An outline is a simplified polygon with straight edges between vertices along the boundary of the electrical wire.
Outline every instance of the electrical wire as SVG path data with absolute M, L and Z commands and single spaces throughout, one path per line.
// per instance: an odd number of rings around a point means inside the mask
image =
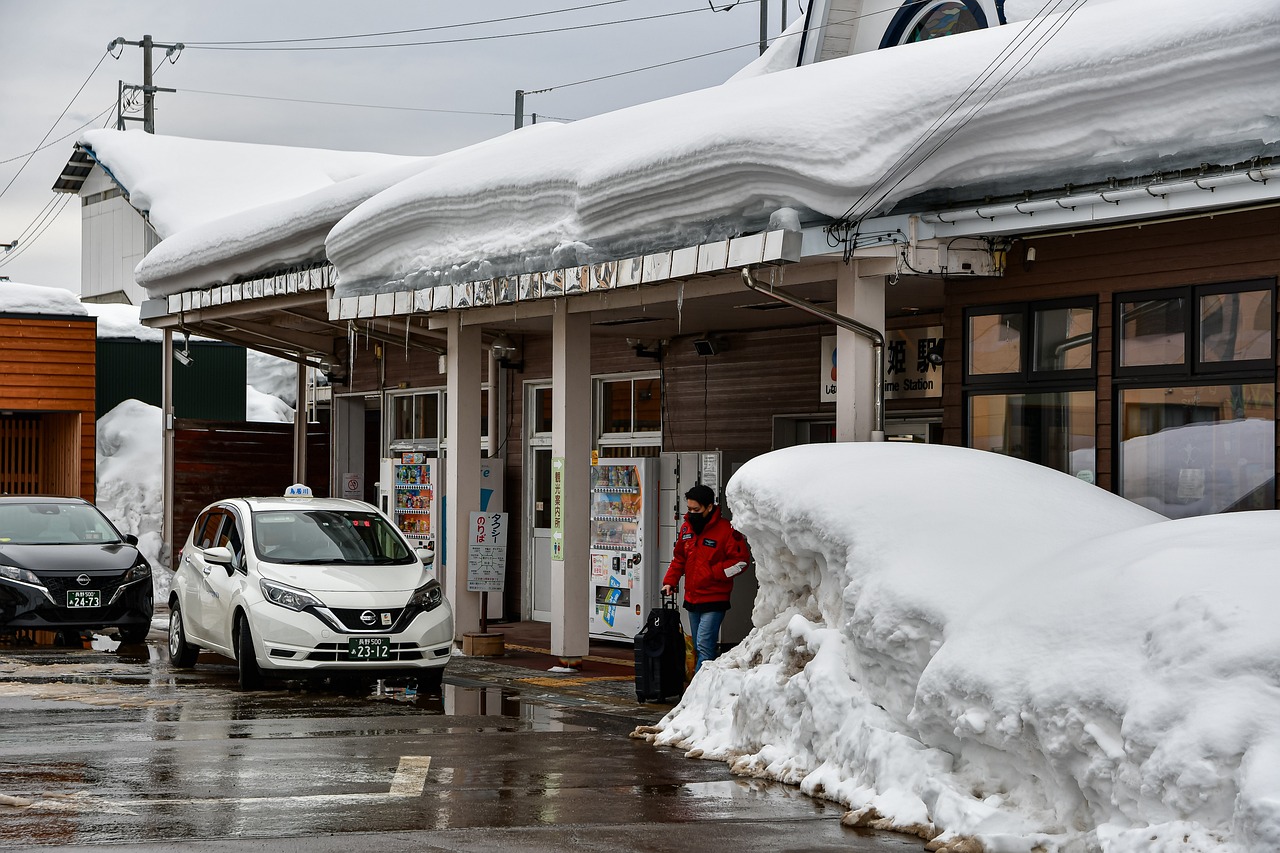
M 0 199 L 9 190 L 31 160 L 34 155 L 46 141 L 78 97 L 96 73 L 109 53 L 105 51 L 88 75 L 48 130 L 37 144 L 37 148 L 29 154 L 27 158 L 0 192 Z
M 705 12 L 702 7 L 672 12 L 586 24 L 502 34 L 407 42 L 398 42 L 383 44 L 300 46 L 286 47 L 248 46 L 201 46 L 185 42 L 187 49 L 223 51 L 311 51 L 366 50 L 478 42 L 592 29 L 667 18 Z M 757 3 L 762 0 L 738 0 L 743 3 Z
M 113 103 L 88 121 L 64 135 L 52 140 L 31 151 L 5 159 L 0 161 L 0 165 L 5 165 L 25 157 L 29 157 L 61 142 L 77 134 L 84 129 L 94 124 L 101 118 L 113 110 L 117 105 Z
M 278 39 L 205 42 L 183 42 L 188 47 L 205 47 L 239 45 L 279 44 L 328 41 L 363 38 L 371 38 L 454 29 L 520 20 L 614 5 L 634 0 L 603 0 L 603 2 L 533 13 L 451 24 L 409 29 L 333 36 Z
M 512 112 L 494 112 L 387 105 L 354 103 L 259 95 L 189 89 L 177 89 L 178 93 L 196 94 L 262 100 L 318 105 L 419 112 L 487 116 L 513 117 Z

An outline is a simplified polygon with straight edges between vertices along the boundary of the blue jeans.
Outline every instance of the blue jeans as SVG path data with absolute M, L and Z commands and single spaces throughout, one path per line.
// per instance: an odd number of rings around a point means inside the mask
M 702 612 L 688 611 L 692 637 L 696 653 L 695 674 L 705 661 L 715 659 L 719 652 L 719 633 L 726 611 L 708 611 Z

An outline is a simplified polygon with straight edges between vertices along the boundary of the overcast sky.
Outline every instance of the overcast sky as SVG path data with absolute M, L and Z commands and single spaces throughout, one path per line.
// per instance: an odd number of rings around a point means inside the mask
M 117 35 L 136 42 L 149 33 L 157 42 L 189 45 L 173 65 L 155 50 L 155 85 L 181 91 L 156 95 L 156 132 L 176 136 L 407 154 L 438 153 L 505 132 L 513 126 L 514 90 L 560 89 L 526 97 L 525 114 L 574 119 L 717 84 L 758 55 L 760 0 L 744 0 L 728 11 L 712 12 L 706 0 L 478 0 L 466 3 L 323 0 L 222 0 L 216 3 L 62 0 L 0 0 L 0 245 L 22 237 L 23 242 L 6 257 L 0 249 L 0 274 L 16 281 L 80 290 L 80 212 L 73 198 L 42 235 L 32 239 L 81 125 L 99 127 L 113 121 L 118 80 L 141 84 L 142 50 L 126 45 L 117 60 L 107 55 L 62 118 L 58 118 Z M 436 41 L 563 28 L 664 15 L 648 20 L 508 38 L 358 50 L 230 50 L 201 48 L 199 43 L 311 38 L 435 27 L 441 29 L 385 37 L 321 42 L 325 45 Z M 735 47 L 740 49 L 592 83 L 566 84 Z M 392 110 L 201 94 L 197 92 L 413 108 Z M 573 11 L 476 26 L 455 25 L 586 6 Z M 782 0 L 769 0 L 770 37 L 780 32 Z M 796 20 L 803 0 L 788 0 L 787 21 Z M 47 134 L 46 148 L 26 160 Z

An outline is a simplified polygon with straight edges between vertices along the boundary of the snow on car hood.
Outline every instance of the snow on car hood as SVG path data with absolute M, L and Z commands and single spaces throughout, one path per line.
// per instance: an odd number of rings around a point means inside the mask
M 402 592 L 408 594 L 426 583 L 431 577 L 419 561 L 401 565 L 295 565 L 259 562 L 258 570 L 262 577 L 315 593 L 333 592 L 342 593 L 363 593 Z

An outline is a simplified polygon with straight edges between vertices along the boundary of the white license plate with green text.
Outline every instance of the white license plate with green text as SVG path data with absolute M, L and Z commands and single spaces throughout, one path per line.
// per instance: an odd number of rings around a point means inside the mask
M 390 649 L 390 640 L 386 637 L 349 637 L 348 660 L 371 660 L 375 661 L 388 659 Z
M 98 590 L 69 590 L 67 593 L 67 606 L 70 608 L 93 608 L 101 606 L 101 592 Z

